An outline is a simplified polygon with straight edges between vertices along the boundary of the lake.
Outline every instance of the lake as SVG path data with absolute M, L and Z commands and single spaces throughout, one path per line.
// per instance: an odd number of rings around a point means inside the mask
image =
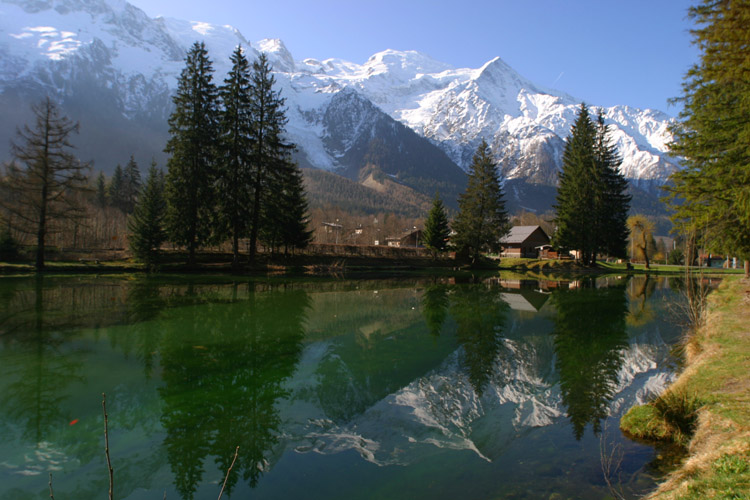
M 0 277 L 0 500 L 49 498 L 49 472 L 56 499 L 106 498 L 109 483 L 104 446 L 102 392 L 106 394 L 115 497 L 119 499 L 216 499 L 237 451 L 223 498 L 321 498 L 446 499 L 457 498 L 602 499 L 610 495 L 600 457 L 615 456 L 608 480 L 632 499 L 653 487 L 660 474 L 660 454 L 653 448 L 624 439 L 618 428 L 619 417 L 634 403 L 646 401 L 670 382 L 674 369 L 673 347 L 681 335 L 675 305 L 681 281 L 643 277 L 545 281 L 493 277 L 368 279 L 361 280 L 163 276 Z

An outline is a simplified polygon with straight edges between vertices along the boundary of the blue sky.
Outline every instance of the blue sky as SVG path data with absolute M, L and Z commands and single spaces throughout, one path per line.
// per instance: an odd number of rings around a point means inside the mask
M 592 105 L 625 104 L 642 108 L 656 108 L 675 116 L 679 108 L 668 105 L 667 100 L 680 95 L 683 75 L 697 59 L 697 50 L 690 43 L 690 22 L 685 18 L 690 2 L 683 0 L 494 0 L 377 0 L 240 0 L 186 1 L 168 0 L 128 0 L 154 18 L 158 15 L 235 26 L 251 42 L 266 38 L 281 38 L 296 59 L 312 58 L 323 59 L 334 57 L 362 64 L 373 53 L 387 49 L 416 50 L 457 67 L 478 67 L 498 55 L 520 73 L 535 83 L 561 90 Z

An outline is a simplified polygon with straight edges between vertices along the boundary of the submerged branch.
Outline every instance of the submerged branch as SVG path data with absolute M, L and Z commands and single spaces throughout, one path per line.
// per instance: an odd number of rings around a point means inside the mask
M 217 500 L 220 500 L 222 496 L 231 471 L 236 461 L 238 455 L 239 447 L 240 446 L 237 446 L 235 452 L 234 457 L 227 471 L 221 490 Z
M 109 450 L 108 427 L 108 417 L 106 407 L 106 396 L 104 392 L 102 395 L 102 403 L 104 418 L 104 425 L 105 447 L 105 452 L 109 474 L 109 500 L 113 500 L 113 468 L 112 468 Z

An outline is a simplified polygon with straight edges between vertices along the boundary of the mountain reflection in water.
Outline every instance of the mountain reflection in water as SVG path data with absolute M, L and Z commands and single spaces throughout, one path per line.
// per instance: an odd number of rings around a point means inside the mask
M 226 494 L 252 490 L 260 496 L 348 497 L 366 483 L 372 496 L 449 497 L 466 491 L 477 497 L 527 490 L 537 495 L 571 491 L 582 498 L 597 498 L 604 486 L 586 471 L 598 461 L 598 437 L 605 419 L 648 397 L 669 381 L 669 345 L 676 333 L 658 312 L 671 292 L 663 279 L 590 279 L 572 282 L 491 279 L 453 280 L 421 279 L 356 281 L 269 281 L 187 277 L 99 278 L 37 278 L 0 281 L 0 391 L 0 429 L 8 439 L 0 445 L 0 498 L 31 498 L 46 485 L 48 471 L 54 473 L 57 497 L 91 497 L 106 489 L 101 438 L 101 393 L 106 391 L 110 416 L 110 438 L 118 490 L 124 498 L 150 498 L 166 489 L 170 496 L 188 499 L 213 495 L 240 446 Z M 421 488 L 408 478 L 426 476 L 435 487 Z M 629 473 L 642 475 L 648 451 L 636 452 L 644 457 Z M 540 486 L 533 475 L 555 470 Z

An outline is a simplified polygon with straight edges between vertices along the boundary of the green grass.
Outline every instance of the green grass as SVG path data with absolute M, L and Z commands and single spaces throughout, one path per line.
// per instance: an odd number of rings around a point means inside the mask
M 670 476 L 650 498 L 659 499 L 749 499 L 750 493 L 750 281 L 737 278 L 726 278 L 719 289 L 709 296 L 709 306 L 706 324 L 686 339 L 687 362 L 684 370 L 667 392 L 649 404 L 632 408 L 621 420 L 621 428 L 627 433 L 638 437 L 684 442 L 692 435 L 689 445 L 690 455 L 683 465 Z

